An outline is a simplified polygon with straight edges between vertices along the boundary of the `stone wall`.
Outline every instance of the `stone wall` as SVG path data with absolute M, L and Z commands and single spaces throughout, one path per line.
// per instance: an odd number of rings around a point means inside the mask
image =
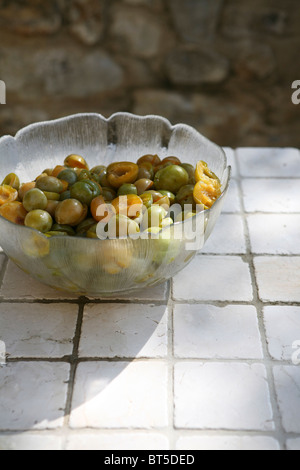
M 127 111 L 139 114 L 160 114 L 170 119 L 172 123 L 183 122 L 190 124 L 221 145 L 240 146 L 247 145 L 300 146 L 299 118 L 300 107 L 291 103 L 291 83 L 300 78 L 299 61 L 300 39 L 300 0 L 26 0 L 0 0 L 0 79 L 5 81 L 7 89 L 6 105 L 0 107 L 0 134 L 13 133 L 30 122 L 65 116 L 72 113 L 97 111 L 107 116 L 117 111 Z

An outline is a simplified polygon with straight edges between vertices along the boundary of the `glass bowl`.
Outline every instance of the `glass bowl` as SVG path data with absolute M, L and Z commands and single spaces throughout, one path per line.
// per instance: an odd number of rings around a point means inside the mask
M 109 240 L 69 237 L 54 237 L 50 238 L 30 228 L 16 225 L 0 216 L 0 244 L 8 257 L 22 269 L 36 279 L 56 289 L 94 297 L 110 296 L 116 293 L 128 293 L 164 282 L 186 267 L 202 247 L 211 233 L 220 214 L 230 179 L 230 170 L 223 150 L 189 126 L 182 124 L 172 126 L 168 120 L 158 116 L 148 116 L 142 117 L 126 113 L 117 113 L 107 119 L 100 115 L 88 113 L 75 115 L 52 121 L 33 124 L 19 131 L 15 137 L 5 136 L 0 139 L 1 178 L 12 172 L 17 174 L 22 182 L 31 181 L 46 168 L 52 168 L 64 161 L 65 157 L 72 153 L 81 154 L 91 166 L 102 164 L 107 165 L 114 161 L 134 161 L 146 154 L 157 154 L 162 158 L 169 156 L 177 156 L 182 162 L 194 164 L 203 159 L 222 182 L 222 195 L 209 210 L 202 211 L 192 218 L 163 230 L 159 238 L 117 239 Z M 187 268 L 186 275 L 190 276 Z

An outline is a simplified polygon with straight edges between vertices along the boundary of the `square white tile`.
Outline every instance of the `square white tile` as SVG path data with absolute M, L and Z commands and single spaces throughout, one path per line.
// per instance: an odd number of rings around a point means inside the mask
M 293 360 L 293 355 L 297 356 L 297 348 L 299 351 L 299 363 L 300 361 L 300 307 L 292 306 L 266 306 L 264 309 L 264 321 L 269 352 L 272 357 L 277 360 L 284 360 L 292 362 Z
M 180 428 L 207 429 L 254 430 L 269 431 L 274 429 L 273 416 L 270 400 L 265 367 L 261 364 L 223 363 L 212 363 L 190 362 L 186 361 L 175 365 L 175 427 Z
M 248 223 L 252 253 L 259 254 L 273 254 L 300 255 L 300 215 L 292 214 L 254 214 L 252 215 L 248 215 L 247 219 Z
M 287 450 L 294 451 L 299 451 L 300 449 L 300 438 L 291 439 L 293 438 L 287 440 L 286 445 Z
M 222 214 L 219 219 L 210 237 L 201 251 L 202 253 L 223 254 L 246 254 L 246 244 L 245 237 L 243 220 L 241 216 L 233 214 Z
M 89 304 L 85 306 L 79 352 L 80 356 L 87 357 L 164 357 L 167 355 L 167 332 L 168 310 L 166 306 L 160 306 L 136 304 Z
M 71 428 L 82 428 L 86 427 L 95 428 L 142 428 L 147 429 L 163 427 L 168 424 L 167 371 L 167 365 L 163 362 L 155 361 L 110 362 L 86 362 L 80 363 L 77 369 L 70 421 Z
M 0 369 L 0 430 L 10 430 L 51 429 L 57 428 L 63 426 L 64 410 L 66 405 L 67 391 L 67 385 L 69 378 L 69 365 L 65 363 L 43 362 L 21 362 L 17 363 L 10 363 Z
M 242 182 L 244 204 L 246 212 L 258 212 L 283 213 L 300 212 L 300 179 L 281 179 L 244 179 Z
M 274 438 L 266 436 L 246 436 L 218 435 L 203 435 L 199 436 L 184 436 L 179 438 L 177 442 L 177 450 L 202 450 L 206 451 L 211 450 L 238 451 L 253 451 L 280 450 L 280 444 Z
M 252 306 L 243 305 L 239 306 L 233 305 L 222 308 L 204 304 L 202 305 L 176 305 L 174 311 L 174 353 L 176 357 L 185 358 L 204 358 L 259 359 L 263 357 L 260 335 L 258 327 L 257 314 L 256 309 Z
M 300 366 L 276 366 L 274 369 L 274 377 L 278 403 L 281 413 L 283 426 L 286 432 L 300 433 Z
M 294 148 L 260 148 L 238 148 L 236 153 L 240 168 L 240 172 L 243 177 L 277 177 L 281 178 L 290 177 L 300 177 L 300 154 L 298 149 Z
M 300 300 L 300 257 L 258 256 L 254 258 L 254 262 L 258 284 L 259 294 L 260 298 L 264 301 L 299 302 Z
M 61 357 L 71 354 L 73 349 L 73 339 L 75 332 L 78 313 L 78 305 L 68 304 L 40 304 L 18 303 L 0 303 L 0 338 L 5 344 L 6 348 L 6 352 L 9 358 L 18 357 L 38 357 L 49 358 Z
M 173 293 L 175 300 L 222 301 L 252 301 L 253 295 L 249 265 L 237 256 L 209 256 L 200 254 L 191 262 L 189 266 L 178 274 L 173 279 Z
M 135 431 L 125 430 L 127 431 L 115 432 L 98 432 L 94 431 L 70 433 L 67 439 L 66 450 L 110 450 L 114 451 L 121 450 L 156 450 L 169 449 L 169 445 L 168 438 L 162 434 L 150 432 Z M 111 455 L 106 457 L 111 457 Z
M 62 450 L 63 442 L 63 437 L 55 435 L 41 434 L 27 432 L 18 434 L 15 433 L 11 434 L 0 434 L 0 450 L 8 450 L 27 451 L 31 450 L 34 451 L 38 450 L 42 451 L 49 450 Z

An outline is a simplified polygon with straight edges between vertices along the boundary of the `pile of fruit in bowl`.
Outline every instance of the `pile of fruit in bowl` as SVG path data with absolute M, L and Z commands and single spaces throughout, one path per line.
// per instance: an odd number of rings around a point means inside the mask
M 18 176 L 14 173 L 7 175 L 0 186 L 0 215 L 10 221 L 39 231 L 50 237 L 55 236 L 77 236 L 97 239 L 97 228 L 109 238 L 117 238 L 135 235 L 142 231 L 156 236 L 163 228 L 192 217 L 199 211 L 210 208 L 221 195 L 221 182 L 204 161 L 199 161 L 196 166 L 186 163 L 182 163 L 178 157 L 167 157 L 161 160 L 158 155 L 144 155 L 136 162 L 114 162 L 107 167 L 98 165 L 90 169 L 85 159 L 81 155 L 71 154 L 65 159 L 63 164 L 50 169 L 46 169 L 32 181 L 21 184 Z M 176 204 L 177 211 L 171 209 Z

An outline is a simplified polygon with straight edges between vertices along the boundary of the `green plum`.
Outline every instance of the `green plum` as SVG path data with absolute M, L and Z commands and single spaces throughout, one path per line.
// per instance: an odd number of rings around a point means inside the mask
M 185 169 L 178 165 L 170 165 L 164 168 L 163 168 L 157 172 L 155 176 L 154 183 L 156 190 L 164 190 L 169 191 L 175 194 L 179 191 L 181 187 L 187 185 L 189 180 L 189 175 Z
M 36 187 L 41 190 L 44 191 L 50 192 L 61 193 L 62 192 L 64 188 L 63 184 L 60 179 L 56 178 L 57 177 L 50 176 L 46 175 L 48 176 L 41 176 L 37 179 L 36 183 Z
M 44 233 L 50 231 L 52 227 L 53 223 L 53 220 L 50 214 L 44 210 L 42 210 L 36 209 L 38 210 L 33 210 L 29 212 L 26 216 L 25 221 L 25 226 L 32 228 Z
M 71 198 L 76 199 L 82 203 L 85 204 L 89 206 L 92 201 L 95 197 L 99 196 L 101 192 L 100 187 L 95 183 L 89 180 L 84 180 L 86 181 L 79 181 L 74 184 L 70 189 L 70 192 Z
M 23 199 L 23 205 L 25 209 L 29 212 L 33 210 L 38 209 L 45 210 L 47 206 L 48 201 L 46 196 L 43 191 L 37 188 L 33 188 L 26 192 Z

